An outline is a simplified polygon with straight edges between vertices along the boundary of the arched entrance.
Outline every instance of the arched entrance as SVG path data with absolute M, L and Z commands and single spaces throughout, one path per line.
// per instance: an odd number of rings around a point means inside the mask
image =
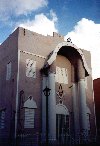
M 44 66 L 43 70 L 46 71 L 46 75 L 44 71 L 43 87 L 48 85 L 51 90 L 51 93 L 49 99 L 49 121 L 49 133 L 51 137 L 51 139 L 55 139 L 59 137 L 59 133 L 61 132 L 55 133 L 57 132 L 56 128 L 57 124 L 59 125 L 57 121 L 60 121 L 60 118 L 65 120 L 66 119 L 65 116 L 62 116 L 63 115 L 59 116 L 59 114 L 56 118 L 56 105 L 55 86 L 55 63 L 57 55 L 61 55 L 66 57 L 71 63 L 71 77 L 72 83 L 71 87 L 72 93 L 72 99 L 73 113 L 74 125 L 75 141 L 78 141 L 79 137 L 79 135 L 82 135 L 81 140 L 83 143 L 87 141 L 87 122 L 86 101 L 85 82 L 85 76 L 89 76 L 87 75 L 91 74 L 91 70 L 89 69 L 83 53 L 81 49 L 78 48 L 70 42 L 61 42 L 63 43 L 59 43 L 52 53 L 51 52 Z M 79 110 L 78 108 L 75 108 L 79 106 Z M 61 118 L 61 116 L 64 117 L 62 118 Z M 63 128 L 62 126 L 61 130 Z M 43 104 L 45 103 L 44 101 Z M 44 118 L 43 120 L 45 121 Z M 77 134 L 78 132 L 78 136 Z M 44 97 L 43 98 L 44 100 Z M 45 115 L 44 116 L 45 118 Z

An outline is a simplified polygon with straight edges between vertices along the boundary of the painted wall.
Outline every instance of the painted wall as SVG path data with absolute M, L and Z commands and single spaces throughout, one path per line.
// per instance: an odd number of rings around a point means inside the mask
M 14 136 L 15 126 L 14 128 L 15 123 L 13 122 L 15 122 L 16 104 L 16 95 L 17 81 L 18 59 L 18 28 L 14 33 L 7 38 L 4 43 L 0 45 L 0 112 L 2 112 L 2 110 L 5 110 L 4 127 L 5 128 L 0 128 L 0 141 L 1 139 L 4 143 L 10 141 Z M 7 64 L 10 63 L 11 61 L 11 71 L 9 79 L 7 81 L 6 73 L 7 75 Z M 5 139 L 7 140 L 4 140 Z
M 22 127 L 26 133 L 35 132 L 41 133 L 42 127 L 41 128 L 42 114 L 42 79 L 43 79 L 42 75 L 40 71 L 42 67 L 43 67 L 51 52 L 55 49 L 58 44 L 64 41 L 62 36 L 56 33 L 53 34 L 53 36 L 43 36 L 33 32 L 27 30 L 22 28 L 18 28 L 15 32 L 10 35 L 4 43 L 0 45 L 0 111 L 5 108 L 6 108 L 6 121 L 5 125 L 6 125 L 5 129 L 0 129 L 0 137 L 4 136 L 8 138 L 9 137 L 11 128 L 10 129 L 11 123 L 11 111 L 15 111 L 16 113 L 16 103 L 17 82 L 18 64 L 19 62 L 19 71 L 18 88 L 18 92 L 17 96 L 18 100 L 18 104 L 20 101 L 20 93 L 22 93 L 23 103 L 20 104 L 20 106 L 22 110 L 20 117 L 24 120 L 25 116 L 22 114 L 26 112 L 25 111 L 23 107 L 24 103 L 28 98 L 31 95 L 36 103 L 37 107 L 35 110 L 34 132 L 33 129 L 24 129 L 24 127 Z M 68 59 L 64 57 L 64 54 L 59 54 L 59 52 L 54 65 L 55 66 L 51 66 L 51 72 L 54 68 L 54 73 L 56 70 L 56 66 L 58 66 L 62 68 L 67 68 L 68 74 L 68 84 L 61 84 L 64 92 L 64 97 L 62 98 L 63 102 L 69 110 L 70 114 L 72 114 L 72 97 L 71 88 L 72 84 L 71 75 L 71 63 Z M 94 111 L 93 107 L 94 107 L 93 95 L 92 82 L 92 77 L 90 76 L 88 77 L 87 78 L 87 86 L 86 90 L 87 98 L 87 104 L 91 112 L 91 131 L 94 136 L 95 134 L 95 126 L 94 119 L 95 121 Z M 36 61 L 36 76 L 35 78 L 29 77 L 26 76 L 26 59 L 30 59 L 34 61 Z M 6 66 L 8 62 L 12 62 L 12 67 L 11 76 L 10 80 L 6 81 Z M 87 63 L 90 69 L 91 69 L 91 67 L 90 52 L 83 50 L 84 55 L 86 58 Z M 59 83 L 55 83 L 56 85 L 56 93 L 59 89 Z M 59 99 L 56 95 L 56 103 L 59 103 Z M 71 58 L 71 52 L 69 49 L 69 55 Z M 73 121 L 71 121 L 71 125 L 73 125 Z M 73 127 L 71 127 L 72 132 L 73 131 Z M 18 106 L 17 110 L 19 110 L 19 105 Z M 19 56 L 18 55 L 18 51 L 19 53 L 20 51 Z M 19 122 L 19 118 L 18 121 L 16 122 Z M 72 59 L 73 60 L 76 58 Z M 19 117 L 19 112 L 18 115 Z

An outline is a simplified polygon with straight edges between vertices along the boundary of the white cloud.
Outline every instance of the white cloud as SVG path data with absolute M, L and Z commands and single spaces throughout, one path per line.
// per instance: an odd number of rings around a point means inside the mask
M 57 17 L 55 13 L 53 12 L 54 11 L 50 12 L 51 19 L 50 19 L 45 15 L 43 13 L 36 15 L 35 14 L 35 19 L 33 20 L 28 20 L 27 22 L 18 24 L 18 26 L 23 27 L 27 29 L 38 33 L 44 35 L 51 35 L 52 37 L 53 32 L 58 32 L 58 30 L 57 30 L 55 25 L 57 21 Z
M 76 25 L 72 31 L 68 33 L 65 37 L 65 41 L 68 37 L 70 37 L 73 43 L 77 46 L 86 50 L 92 51 L 91 52 L 91 56 L 92 58 L 91 63 L 92 61 L 92 66 L 93 78 L 97 78 L 100 77 L 100 63 L 99 58 L 100 60 L 100 24 L 98 24 L 94 23 L 94 21 L 86 19 L 87 18 L 82 18 Z
M 50 11 L 50 15 L 53 21 L 56 22 L 58 19 L 55 12 L 51 9 Z
M 14 15 L 18 16 L 19 15 L 23 15 L 21 14 L 28 15 L 26 14 L 32 11 L 34 11 L 42 7 L 47 6 L 48 2 L 48 0 L 9 0 L 11 1 L 7 0 L 0 0 L 0 18 L 4 20 L 9 18 L 10 16 Z

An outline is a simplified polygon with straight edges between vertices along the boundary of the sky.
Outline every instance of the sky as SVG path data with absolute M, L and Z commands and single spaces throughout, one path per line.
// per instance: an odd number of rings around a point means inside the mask
M 87 50 L 91 52 L 91 56 L 92 70 L 93 79 L 100 78 L 100 63 L 99 59 L 100 55 L 100 0 L 9 0 L 0 0 L 0 45 L 18 26 L 23 27 L 43 35 L 53 35 L 53 32 L 57 32 L 64 36 L 65 41 L 69 37 L 70 37 L 73 43 L 78 47 Z

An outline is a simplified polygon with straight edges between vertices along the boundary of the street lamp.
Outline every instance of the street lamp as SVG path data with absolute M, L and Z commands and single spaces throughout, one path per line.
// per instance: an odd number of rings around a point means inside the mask
M 50 94 L 50 90 L 52 89 L 50 89 L 46 86 L 44 90 L 43 91 L 43 92 L 46 97 L 46 146 L 48 146 L 48 98 Z

